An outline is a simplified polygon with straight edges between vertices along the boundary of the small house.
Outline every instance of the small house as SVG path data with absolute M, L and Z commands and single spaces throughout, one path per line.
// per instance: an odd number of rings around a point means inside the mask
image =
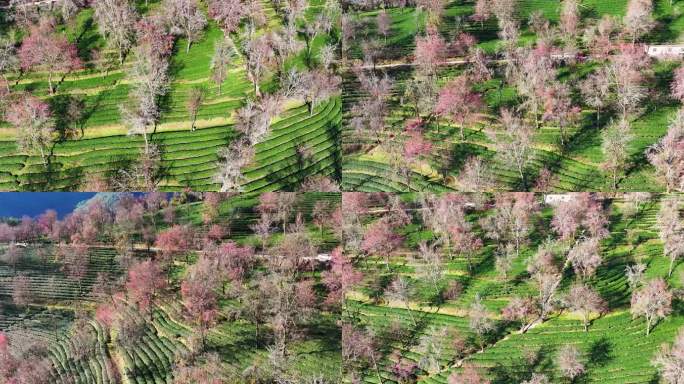
M 647 56 L 658 59 L 679 58 L 684 58 L 684 44 L 668 44 L 666 45 L 647 45 L 646 48 Z

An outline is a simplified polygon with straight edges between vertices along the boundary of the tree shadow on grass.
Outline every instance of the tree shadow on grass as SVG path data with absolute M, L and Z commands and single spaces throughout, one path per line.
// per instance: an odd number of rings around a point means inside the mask
M 297 190 L 300 184 L 306 179 L 311 176 L 324 173 L 328 168 L 321 163 L 329 158 L 316 159 L 314 153 L 306 153 L 316 150 L 308 144 L 304 138 L 298 137 L 293 140 L 291 150 L 292 154 L 270 166 L 270 170 L 265 177 L 269 184 L 278 183 L 282 185 L 281 191 L 292 191 Z M 341 180 L 341 174 L 340 135 L 339 127 L 330 121 L 325 123 L 324 130 L 325 141 L 329 141 L 334 143 L 330 156 L 333 156 L 333 166 L 332 177 Z
M 612 354 L 613 350 L 613 344 L 606 337 L 602 337 L 591 344 L 587 353 L 588 366 L 593 368 L 596 367 L 596 368 L 604 366 L 614 358 Z
M 77 96 L 66 94 L 61 94 L 55 96 L 49 100 L 51 110 L 54 116 L 55 128 L 59 135 L 58 141 L 61 142 L 75 136 L 74 131 L 79 130 L 82 138 L 84 131 L 84 116 L 82 112 L 85 106 L 84 100 Z
M 496 362 L 495 366 L 490 368 L 488 372 L 492 376 L 491 384 L 500 384 L 519 383 L 530 379 L 535 372 L 545 372 L 554 368 L 554 347 L 550 345 L 544 345 L 535 351 L 530 351 L 528 356 L 519 357 L 517 362 L 510 358 L 511 364 L 506 366 L 503 362 Z

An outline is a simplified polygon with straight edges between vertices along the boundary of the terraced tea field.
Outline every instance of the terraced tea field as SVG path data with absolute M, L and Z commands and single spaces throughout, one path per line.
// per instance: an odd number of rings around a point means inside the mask
M 646 265 L 644 280 L 662 277 L 676 292 L 682 284 L 680 277 L 684 266 L 676 260 L 674 273 L 668 278 L 668 260 L 664 255 L 658 224 L 659 198 L 643 204 L 635 216 L 622 216 L 630 204 L 621 199 L 611 199 L 609 205 L 609 235 L 601 241 L 600 252 L 601 261 L 595 274 L 582 282 L 596 291 L 606 302 L 608 309 L 599 316 L 594 313 L 586 333 L 579 315 L 563 307 L 563 298 L 573 283 L 579 283 L 567 261 L 555 298 L 560 306 L 546 321 L 536 323 L 525 333 L 519 331 L 520 323 L 508 320 L 500 314 L 513 298 L 536 297 L 539 293 L 527 267 L 538 249 L 554 233 L 548 227 L 553 211 L 547 207 L 542 210 L 529 244 L 521 248 L 518 257 L 513 257 L 505 279 L 499 272 L 496 242 L 484 235 L 479 219 L 492 214 L 487 208 L 471 208 L 468 218 L 476 234 L 485 244 L 472 256 L 473 272 L 469 272 L 466 256 L 456 250 L 449 256 L 438 246 L 442 260 L 440 264 L 428 264 L 419 254 L 418 245 L 421 241 L 432 242 L 437 235 L 421 222 L 420 193 L 401 197 L 412 220 L 408 225 L 394 227 L 394 233 L 401 234 L 404 242 L 391 253 L 389 267 L 383 258 L 370 252 L 359 253 L 358 267 L 366 277 L 349 295 L 344 319 L 356 328 L 369 330 L 375 346 L 377 370 L 371 362 L 360 371 L 351 370 L 366 383 L 452 383 L 448 376 L 473 368 L 491 383 L 518 383 L 531 379 L 533 373 L 545 375 L 550 382 L 564 382 L 568 379 L 559 368 L 557 355 L 562 346 L 573 345 L 580 350 L 582 367 L 581 382 L 640 383 L 664 382 L 651 361 L 664 343 L 672 343 L 684 324 L 679 298 L 674 298 L 672 314 L 659 322 L 646 336 L 644 319 L 630 314 L 630 297 L 633 291 L 625 273 L 626 267 L 638 262 Z M 486 308 L 493 325 L 481 350 L 478 335 L 473 327 L 472 306 L 479 299 Z M 364 220 L 367 226 L 388 216 L 389 212 L 370 204 Z M 402 292 L 410 298 L 406 303 L 396 297 L 395 283 L 400 277 L 408 283 Z M 428 283 L 425 279 L 431 265 L 442 271 L 437 283 Z M 455 297 L 444 298 L 441 292 L 456 281 L 459 288 Z M 437 360 L 434 366 L 427 365 L 433 358 Z M 680 201 L 680 215 L 684 208 Z
M 105 47 L 105 41 L 99 33 L 92 8 L 84 8 L 69 23 L 57 27 L 77 48 L 84 65 L 83 69 L 55 75 L 56 95 L 50 95 L 46 72 L 40 70 L 6 74 L 13 93 L 27 92 L 50 105 L 56 129 L 60 135 L 66 130 L 74 130 L 74 136 L 57 140 L 46 148 L 50 158 L 46 167 L 39 153 L 20 150 L 16 145 L 17 130 L 7 122 L 0 121 L 0 190 L 54 191 L 92 189 L 87 180 L 116 178 L 121 170 L 129 169 L 137 162 L 145 143 L 141 135 L 128 135 L 128 127 L 124 124 L 121 108 L 129 103 L 129 94 L 132 88 L 127 74 L 133 65 L 133 54 L 129 55 L 123 65 L 110 64 L 98 57 L 91 57 L 96 51 L 101 55 L 114 53 Z M 254 89 L 245 68 L 246 57 L 235 50 L 226 72 L 225 80 L 219 85 L 212 80 L 212 58 L 216 47 L 224 38 L 224 34 L 217 24 L 210 20 L 200 39 L 185 52 L 186 40 L 180 37 L 175 43 L 170 61 L 169 90 L 160 101 L 160 116 L 150 135 L 150 142 L 160 150 L 158 189 L 172 191 L 188 188 L 199 191 L 220 189 L 215 177 L 218 172 L 219 150 L 231 144 L 239 135 L 234 128 L 236 111 L 255 98 Z M 340 102 L 337 98 L 322 101 L 310 115 L 300 98 L 285 99 L 283 112 L 274 119 L 267 135 L 255 148 L 256 156 L 244 171 L 246 191 L 291 190 L 313 175 L 329 176 L 340 179 L 339 127 L 341 123 Z M 284 16 L 268 1 L 259 2 L 266 18 L 262 33 L 282 27 Z M 202 90 L 202 100 L 196 114 L 195 131 L 191 130 L 191 117 L 188 108 L 189 99 L 198 89 Z M 278 87 L 276 74 L 264 78 L 261 88 L 269 92 Z M 286 64 L 287 68 L 303 68 L 303 52 L 290 58 Z M 313 56 L 330 37 L 319 34 L 312 43 Z M 69 118 L 68 109 L 73 101 L 79 104 L 78 119 Z M 316 2 L 307 12 L 306 18 L 314 18 L 323 8 Z M 241 35 L 231 36 L 236 47 L 242 46 Z M 154 1 L 145 12 L 153 12 L 161 5 Z

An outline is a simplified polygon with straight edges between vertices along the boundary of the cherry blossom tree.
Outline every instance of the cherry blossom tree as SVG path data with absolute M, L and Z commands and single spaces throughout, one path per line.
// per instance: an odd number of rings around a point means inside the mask
M 203 102 L 204 98 L 204 91 L 200 88 L 195 87 L 190 90 L 186 104 L 187 111 L 190 116 L 191 124 L 191 131 L 195 131 L 195 124 L 199 110 Z
M 391 32 L 391 19 L 388 14 L 384 9 L 377 13 L 376 19 L 377 29 L 380 34 L 384 37 L 386 44 L 387 42 L 387 37 Z
M 684 66 L 681 66 L 674 70 L 674 74 L 672 83 L 670 84 L 671 96 L 681 102 L 684 102 Z
M 617 191 L 618 177 L 618 173 L 624 170 L 629 159 L 629 145 L 633 138 L 631 131 L 629 122 L 625 120 L 620 120 L 606 128 L 602 133 L 602 151 L 604 155 L 604 161 L 600 167 L 612 174 L 612 188 Z
M 13 277 L 11 282 L 12 296 L 12 301 L 16 306 L 23 307 L 27 306 L 32 300 L 33 293 L 31 291 L 31 282 L 30 278 L 26 275 L 22 273 L 17 275 Z
M 481 29 L 484 29 L 484 22 L 488 20 L 492 17 L 491 4 L 491 0 L 476 0 L 473 15 L 470 17 L 475 21 L 481 23 Z
M 39 153 L 45 167 L 48 163 L 48 155 L 46 151 L 53 138 L 54 128 L 54 122 L 48 104 L 34 96 L 28 95 L 22 95 L 18 100 L 10 105 L 5 115 L 5 119 L 17 129 L 17 143 L 19 148 L 30 153 Z
M 175 225 L 158 233 L 155 245 L 158 249 L 159 248 L 165 258 L 169 259 L 173 257 L 189 251 L 192 247 L 194 242 L 194 230 L 189 226 L 179 225 Z
M 598 313 L 600 314 L 607 309 L 607 304 L 597 292 L 588 286 L 580 284 L 575 284 L 570 289 L 564 300 L 566 306 L 572 311 L 581 314 L 583 321 L 584 331 L 587 332 L 589 323 L 589 317 L 591 313 Z
M 301 90 L 301 94 L 306 102 L 309 110 L 309 115 L 312 116 L 315 107 L 319 105 L 323 101 L 340 93 L 341 77 L 331 74 L 324 70 L 315 69 L 307 72 L 304 75 Z
M 637 264 L 626 266 L 625 271 L 625 275 L 627 279 L 629 286 L 631 290 L 635 290 L 639 286 L 640 286 L 642 282 L 644 277 L 644 273 L 646 269 L 646 265 L 642 263 L 637 263 Z
M 376 136 L 377 142 L 381 144 L 382 140 L 381 134 L 385 131 L 385 122 L 389 114 L 388 103 L 392 95 L 392 90 L 393 84 L 388 76 L 379 77 L 372 73 L 367 73 L 359 69 L 356 74 L 360 82 L 361 90 L 368 95 L 352 106 L 352 118 L 349 124 L 358 131 L 367 130 Z
M 18 246 L 14 242 L 10 242 L 7 248 L 0 259 L 4 262 L 8 264 L 12 267 L 12 271 L 16 274 L 17 271 L 16 266 L 21 259 L 24 255 L 23 249 Z
M 632 38 L 632 44 L 636 43 L 636 40 L 650 32 L 654 28 L 655 24 L 652 14 L 653 10 L 653 5 L 652 0 L 630 0 L 628 3 L 626 12 L 623 20 L 625 27 L 625 32 Z
M 485 52 L 481 48 L 477 47 L 478 48 L 471 49 L 469 55 L 469 60 L 471 65 L 467 72 L 472 81 L 477 82 L 484 82 L 490 80 L 492 77 L 493 72 L 490 68 L 490 61 Z
M 423 37 L 417 36 L 415 42 L 414 63 L 420 71 L 430 76 L 435 75 L 439 65 L 443 64 L 447 56 L 447 45 L 443 38 L 436 32 L 434 33 L 429 33 Z
M 151 260 L 147 260 L 138 263 L 131 267 L 128 272 L 127 280 L 125 285 L 128 296 L 138 307 L 143 313 L 147 313 L 158 296 L 167 286 L 164 274 L 158 263 Z
M 680 110 L 672 121 L 665 136 L 658 142 L 649 147 L 645 152 L 648 160 L 655 168 L 657 177 L 662 181 L 668 193 L 674 190 L 684 190 L 684 111 Z
M 571 381 L 585 372 L 585 366 L 582 361 L 582 354 L 576 346 L 572 345 L 565 345 L 558 351 L 556 363 L 562 374 L 571 380 Z
M 328 295 L 325 302 L 329 305 L 334 306 L 346 303 L 345 299 L 345 295 L 349 290 L 362 281 L 363 274 L 355 269 L 350 259 L 343 254 L 342 249 L 339 247 L 332 251 L 331 260 L 331 265 L 329 270 L 322 273 L 323 282 L 328 290 Z
M 607 226 L 609 222 L 601 200 L 599 196 L 588 193 L 574 193 L 569 196 L 570 198 L 559 203 L 554 209 L 554 216 L 551 223 L 552 229 L 559 234 L 562 240 L 569 240 L 574 239 L 579 234 L 585 234 L 589 237 L 601 239 L 608 235 Z
M 580 21 L 580 16 L 579 5 L 577 0 L 564 0 L 562 4 L 560 15 L 560 23 L 561 29 L 564 34 L 567 38 L 574 38 L 578 32 L 578 28 Z
M 467 261 L 469 273 L 472 273 L 472 258 L 476 252 L 482 248 L 483 244 L 482 240 L 475 232 L 471 223 L 467 221 L 462 211 L 456 211 L 456 215 L 451 220 L 451 224 L 448 229 L 453 246 L 455 251 L 465 256 Z
M 543 120 L 555 122 L 559 126 L 561 146 L 564 146 L 567 141 L 567 128 L 575 124 L 579 118 L 580 112 L 580 108 L 572 105 L 571 92 L 570 87 L 566 84 L 556 82 L 552 82 L 542 92 L 544 99 L 544 109 Z
M 166 21 L 170 27 L 171 33 L 184 36 L 187 40 L 186 53 L 188 53 L 192 43 L 198 41 L 207 23 L 204 13 L 198 7 L 196 0 L 166 0 L 162 5 Z
M 89 257 L 88 246 L 79 244 L 68 247 L 64 247 L 61 249 L 63 256 L 63 265 L 62 269 L 69 278 L 78 282 L 79 293 L 82 288 L 82 284 L 84 279 L 87 275 L 89 269 L 90 255 Z
M 413 311 L 410 304 L 415 294 L 415 288 L 409 280 L 403 276 L 399 276 L 391 282 L 385 291 L 385 296 L 390 300 L 398 301 L 400 303 L 404 306 L 414 326 L 418 325 L 417 324 Z
M 495 214 L 485 217 L 480 221 L 481 225 L 486 232 L 487 236 L 501 243 L 512 241 L 514 245 L 516 258 L 518 256 L 521 245 L 525 243 L 528 237 L 534 229 L 534 225 L 533 221 L 535 216 L 540 210 L 540 206 L 533 193 L 503 193 L 495 195 Z
M 458 123 L 460 128 L 461 140 L 465 140 L 464 127 L 466 123 L 472 123 L 476 121 L 478 112 L 483 109 L 484 104 L 480 95 L 472 91 L 470 83 L 466 76 L 459 76 L 443 87 L 439 94 L 438 100 L 434 110 L 436 114 L 450 119 Z
M 281 225 L 282 231 L 286 233 L 286 227 L 290 220 L 295 210 L 295 205 L 297 201 L 297 194 L 289 192 L 276 193 L 274 192 L 267 192 L 259 195 L 259 204 L 256 209 L 263 215 L 265 214 L 270 215 L 276 219 Z
M 672 344 L 662 345 L 660 350 L 652 360 L 651 363 L 658 368 L 661 377 L 667 384 L 674 384 L 681 383 L 684 378 L 684 333 L 680 330 Z
M 540 316 L 539 309 L 536 301 L 532 298 L 525 298 L 515 297 L 509 302 L 507 306 L 502 309 L 502 315 L 505 320 L 512 321 L 519 321 L 521 324 L 520 333 L 525 333 L 534 323 Z
M 390 224 L 389 220 L 385 219 L 381 219 L 370 225 L 363 236 L 363 241 L 361 244 L 361 250 L 369 254 L 376 254 L 385 258 L 385 265 L 389 270 L 389 259 L 391 255 L 396 249 L 400 247 L 404 240 L 402 236 L 394 232 L 394 228 Z
M 602 261 L 600 254 L 600 249 L 598 240 L 594 238 L 590 238 L 579 241 L 569 252 L 567 258 L 567 259 L 572 265 L 576 275 L 586 280 L 587 279 L 595 274 L 596 270 Z
M 661 278 L 657 278 L 648 282 L 640 289 L 633 292 L 631 300 L 631 306 L 630 310 L 634 319 L 642 316 L 646 319 L 646 337 L 650 334 L 652 327 L 656 324 L 658 320 L 667 317 L 672 311 L 672 293 L 668 290 L 667 283 Z
M 475 366 L 469 363 L 465 363 L 464 367 L 462 372 L 455 372 L 450 375 L 447 380 L 447 384 L 488 384 L 491 382 L 478 372 Z
M 22 70 L 29 70 L 37 67 L 44 68 L 48 73 L 48 81 L 50 94 L 54 94 L 53 77 L 56 72 L 61 72 L 73 70 L 81 68 L 82 64 L 77 54 L 76 46 L 68 42 L 66 37 L 54 32 L 54 26 L 52 20 L 42 20 L 40 24 L 31 28 L 29 34 L 23 41 L 18 53 Z
M 624 44 L 619 46 L 617 54 L 611 55 L 609 63 L 604 69 L 599 71 L 601 76 L 605 76 L 610 79 L 611 87 L 615 96 L 615 102 L 623 118 L 625 118 L 642 104 L 639 103 L 647 96 L 647 89 L 643 84 L 649 74 L 648 67 L 650 60 L 642 46 L 636 45 Z
M 668 272 L 668 278 L 672 275 L 676 260 L 684 255 L 684 221 L 679 213 L 679 199 L 675 198 L 661 200 L 661 206 L 657 216 L 657 224 L 659 231 L 659 236 L 663 244 L 663 253 L 670 260 Z
M 205 258 L 201 258 L 198 262 L 191 267 L 187 275 L 181 284 L 181 293 L 183 304 L 189 315 L 198 326 L 202 348 L 204 348 L 207 329 L 215 322 L 218 315 L 218 298 L 215 290 L 217 283 L 217 276 L 216 271 L 211 261 Z
M 241 0 L 213 0 L 209 2 L 208 9 L 208 13 L 209 17 L 216 21 L 223 31 L 225 36 L 227 36 L 238 29 L 241 20 L 247 16 L 247 8 Z
M 601 111 L 609 105 L 610 101 L 610 93 L 611 91 L 609 78 L 600 72 L 590 74 L 587 78 L 581 81 L 579 87 L 582 95 L 582 99 L 586 105 L 596 109 L 596 124 L 598 125 L 600 121 Z

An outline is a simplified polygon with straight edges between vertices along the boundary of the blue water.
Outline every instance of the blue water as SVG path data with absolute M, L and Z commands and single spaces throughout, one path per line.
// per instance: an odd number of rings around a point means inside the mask
M 72 212 L 79 202 L 90 199 L 96 193 L 82 192 L 4 192 L 0 194 L 0 217 L 20 217 L 26 215 L 34 217 L 42 213 L 48 209 L 54 209 L 60 217 Z

